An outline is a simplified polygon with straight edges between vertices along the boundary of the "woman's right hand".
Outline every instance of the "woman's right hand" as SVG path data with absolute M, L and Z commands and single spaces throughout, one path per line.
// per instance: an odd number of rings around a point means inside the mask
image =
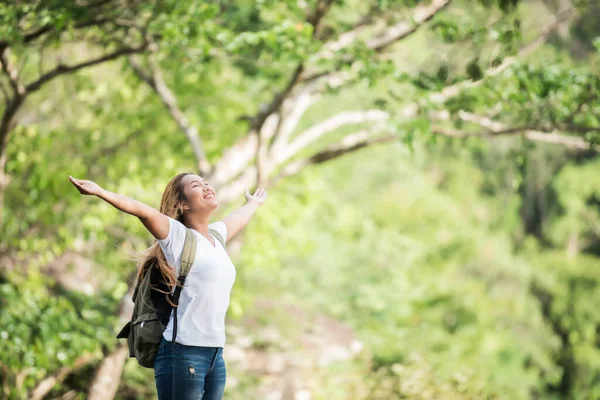
M 88 180 L 82 180 L 76 179 L 71 176 L 68 177 L 70 181 L 79 191 L 83 195 L 95 195 L 97 196 L 101 194 L 103 190 L 101 187 L 92 181 Z
M 156 239 L 161 240 L 167 238 L 170 230 L 170 221 L 168 217 L 154 208 L 132 198 L 105 190 L 92 181 L 76 179 L 69 175 L 69 180 L 79 191 L 83 195 L 95 195 L 119 210 L 131 215 L 138 217 L 144 225 Z

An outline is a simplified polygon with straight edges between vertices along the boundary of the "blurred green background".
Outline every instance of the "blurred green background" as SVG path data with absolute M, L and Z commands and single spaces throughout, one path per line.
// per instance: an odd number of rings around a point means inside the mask
M 0 3 L 0 112 L 0 397 L 8 399 L 155 399 L 153 372 L 138 366 L 114 337 L 126 314 L 135 255 L 153 242 L 141 223 L 96 198 L 80 196 L 66 176 L 93 180 L 103 187 L 158 207 L 162 191 L 171 177 L 184 170 L 202 174 L 215 187 L 221 202 L 215 221 L 243 203 L 243 192 L 259 185 L 269 187 L 269 200 L 228 247 L 238 272 L 228 315 L 225 355 L 228 371 L 226 399 L 600 399 L 600 120 L 600 5 L 594 1 L 558 0 L 260 0 L 126 0 L 37 0 Z

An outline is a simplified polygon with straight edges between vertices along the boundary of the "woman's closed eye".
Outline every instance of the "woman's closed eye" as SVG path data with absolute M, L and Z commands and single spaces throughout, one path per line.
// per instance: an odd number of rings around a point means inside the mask
M 210 184 L 206 181 L 202 181 L 204 182 L 202 183 L 198 181 L 194 181 L 193 183 L 192 181 L 192 188 L 195 188 L 203 186 L 207 186 Z

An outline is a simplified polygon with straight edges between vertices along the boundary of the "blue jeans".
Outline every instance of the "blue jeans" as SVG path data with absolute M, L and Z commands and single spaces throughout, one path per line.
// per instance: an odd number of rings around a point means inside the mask
M 170 342 L 162 338 L 154 365 L 157 392 L 159 400 L 221 400 L 223 395 L 226 381 L 226 367 L 222 355 L 223 347 L 210 347 L 188 346 Z

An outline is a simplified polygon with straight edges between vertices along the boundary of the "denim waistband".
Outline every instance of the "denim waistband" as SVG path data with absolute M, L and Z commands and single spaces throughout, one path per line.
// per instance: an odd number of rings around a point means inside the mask
M 205 358 L 210 357 L 214 359 L 223 349 L 223 347 L 195 346 L 188 345 L 184 345 L 179 343 L 173 342 L 167 340 L 163 337 L 161 341 L 161 347 L 164 346 L 164 350 L 168 353 L 172 353 L 175 355 L 179 354 L 189 356 L 197 356 Z
M 188 346 L 183 344 L 170 342 L 164 338 L 162 338 L 162 342 L 159 349 L 159 356 L 162 352 L 162 356 L 170 358 L 174 361 L 193 361 L 210 365 L 209 370 L 212 370 L 217 358 L 223 357 L 223 347 L 192 346 Z

